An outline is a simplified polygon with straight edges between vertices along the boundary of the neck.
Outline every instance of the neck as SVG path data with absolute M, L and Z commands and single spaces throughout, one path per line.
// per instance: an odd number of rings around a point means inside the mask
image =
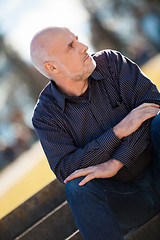
M 88 78 L 82 81 L 74 81 L 68 82 L 67 80 L 66 84 L 63 83 L 62 87 L 61 84 L 57 82 L 56 83 L 56 84 L 60 91 L 61 91 L 67 95 L 70 96 L 79 96 L 83 94 L 86 90 L 88 87 Z

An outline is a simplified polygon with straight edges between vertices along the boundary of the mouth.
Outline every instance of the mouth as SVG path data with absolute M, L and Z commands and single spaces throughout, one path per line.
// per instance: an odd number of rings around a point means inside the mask
M 84 59 L 85 62 L 87 60 L 91 57 L 87 54 Z

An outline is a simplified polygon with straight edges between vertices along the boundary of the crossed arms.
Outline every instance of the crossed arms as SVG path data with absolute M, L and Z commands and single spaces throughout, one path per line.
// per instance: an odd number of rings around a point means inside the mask
M 122 120 L 113 128 L 113 130 L 116 136 L 120 139 L 129 135 L 136 131 L 142 124 L 144 121 L 157 115 L 159 111 L 159 105 L 151 103 L 145 103 L 134 109 Z M 117 173 L 124 165 L 123 163 L 115 159 L 109 159 L 109 160 L 101 164 L 100 164 L 83 169 L 78 170 L 74 172 L 65 179 L 64 183 L 78 177 L 83 176 L 87 176 L 79 183 L 80 187 L 89 181 L 95 178 L 107 178 L 115 176 Z

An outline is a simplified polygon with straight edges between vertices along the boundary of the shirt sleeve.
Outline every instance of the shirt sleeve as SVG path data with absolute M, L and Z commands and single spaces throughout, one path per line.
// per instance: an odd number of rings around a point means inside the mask
M 155 103 L 160 105 L 160 94 L 157 88 L 145 74 L 141 70 L 135 63 L 130 60 L 119 53 L 112 52 L 112 72 L 115 74 L 114 77 L 118 83 L 120 94 L 125 105 L 129 107 L 130 111 L 143 103 Z M 116 150 L 112 156 L 112 158 L 116 159 L 120 161 L 129 168 L 133 163 L 139 156 L 147 147 L 151 143 L 150 138 L 150 126 L 153 119 L 149 119 L 144 122 L 138 130 L 123 139 L 121 144 Z
M 72 137 L 65 131 L 60 128 L 57 123 L 47 117 L 47 114 L 45 114 L 44 118 L 41 112 L 35 111 L 32 121 L 38 136 L 51 168 L 59 180 L 59 181 L 63 183 L 64 179 L 73 172 L 78 169 L 83 168 L 101 163 L 106 161 L 106 159 L 109 159 L 111 155 L 115 150 L 121 142 L 116 136 L 111 128 L 96 139 L 89 143 L 83 148 L 79 148 L 75 146 Z

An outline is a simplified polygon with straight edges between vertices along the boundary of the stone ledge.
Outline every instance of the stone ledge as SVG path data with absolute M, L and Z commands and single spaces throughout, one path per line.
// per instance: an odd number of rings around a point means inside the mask
M 44 217 L 39 221 L 32 226 L 19 236 L 14 239 L 17 240 L 35 240 L 39 239 L 48 240 L 54 240 L 52 239 L 59 240 L 64 240 L 74 232 L 78 229 L 76 225 L 71 211 L 67 203 L 67 201 L 65 201 L 59 206 Z
M 59 183 L 59 182 L 56 178 L 54 181 L 49 184 L 44 188 L 25 202 L 17 208 L 0 220 L 0 232 L 1 240 L 6 240 L 14 239 L 14 238 L 22 233 L 42 218 L 48 213 L 50 212 L 57 207 L 63 202 L 66 200 L 65 192 L 65 188 L 63 184 Z
M 128 240 L 160 240 L 160 213 L 157 215 L 149 221 L 134 232 L 133 233 L 132 235 L 125 239 Z

